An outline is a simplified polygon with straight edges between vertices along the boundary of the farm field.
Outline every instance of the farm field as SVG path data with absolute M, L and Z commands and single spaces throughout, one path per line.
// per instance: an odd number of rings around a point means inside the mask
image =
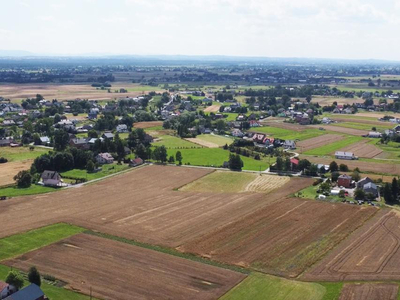
M 399 243 L 400 241 L 400 217 L 398 211 L 380 210 L 366 225 L 358 230 L 317 265 L 304 275 L 304 279 L 309 280 L 337 281 L 350 280 L 400 280 L 400 273 L 398 266 L 400 259 Z
M 23 196 L 28 195 L 33 195 L 46 193 L 58 191 L 58 189 L 56 188 L 48 187 L 34 184 L 27 188 L 19 188 L 16 186 L 0 187 L 0 196 L 13 197 Z
M 218 135 L 210 134 L 204 134 L 196 136 L 196 138 L 187 138 L 186 140 L 199 145 L 202 146 L 209 148 L 217 148 L 221 147 L 225 145 L 229 145 L 233 143 L 233 139 L 231 138 L 226 137 Z
M 87 170 L 83 169 L 75 169 L 71 170 L 61 173 L 61 176 L 65 176 L 78 179 L 79 178 L 84 178 L 88 180 L 92 180 L 101 178 L 122 171 L 129 169 L 129 165 L 119 165 L 116 163 L 112 163 L 114 164 L 106 164 L 101 166 L 102 170 L 98 172 L 94 173 L 88 173 Z
M 134 122 L 133 127 L 136 128 L 149 129 L 147 128 L 162 126 L 163 124 L 163 122 L 161 121 L 150 121 L 146 122 L 141 122 L 135 123 Z
M 327 134 L 320 136 L 301 141 L 296 144 L 296 147 L 301 151 L 297 151 L 300 153 L 306 152 L 312 149 L 321 147 L 330 144 L 334 142 L 337 142 L 344 139 L 344 137 L 340 135 L 332 134 Z
M 203 147 L 210 148 L 219 148 L 219 145 L 212 142 L 206 141 L 202 139 L 195 137 L 197 138 L 186 138 L 187 141 Z
M 189 148 L 202 148 L 199 145 L 186 140 L 187 139 L 182 139 L 182 138 L 169 135 L 164 135 L 160 137 L 156 141 L 151 144 L 154 146 L 159 146 L 163 145 L 168 149 Z
M 396 118 L 400 118 L 400 114 L 399 113 L 387 112 L 360 112 L 362 113 L 357 113 L 356 116 L 364 117 L 368 117 L 381 118 L 385 116 L 386 115 L 388 115 L 392 116 Z
M 260 122 L 264 125 L 279 128 L 300 132 L 305 130 L 305 127 L 301 125 L 297 124 L 283 122 L 283 120 L 281 119 L 275 119 L 267 118 Z
M 89 295 L 91 287 L 93 296 L 103 299 L 117 299 L 126 300 L 142 298 L 158 299 L 162 298 L 175 299 L 215 299 L 221 296 L 245 278 L 244 274 L 196 262 L 116 241 L 85 234 L 79 234 L 35 251 L 27 253 L 17 258 L 3 262 L 9 266 L 27 271 L 31 265 L 35 265 L 46 274 L 50 274 L 68 283 L 67 288 Z M 124 280 L 112 280 L 111 278 L 119 278 L 124 273 Z M 114 284 L 109 284 L 111 279 Z
M 335 153 L 338 150 L 358 142 L 363 138 L 355 136 L 350 136 L 332 143 L 323 145 L 323 146 L 309 150 L 309 151 L 304 152 L 304 154 L 309 155 L 316 155 L 320 156 L 331 155 Z
M 378 128 L 380 127 L 383 128 L 387 129 L 395 127 L 393 123 L 387 122 L 379 121 L 375 118 L 364 117 L 360 117 L 359 118 L 357 114 L 347 115 L 338 115 L 334 114 L 329 116 L 331 120 L 353 124 L 353 123 L 358 124 L 368 125 L 370 126 L 365 128 L 370 128 L 374 126 Z
M 319 105 L 324 106 L 330 106 L 335 102 L 337 102 L 339 106 L 340 105 L 350 104 L 357 103 L 363 103 L 364 101 L 364 99 L 360 98 L 345 98 L 341 97 L 325 96 L 327 97 L 319 96 L 314 96 L 311 101 L 313 103 L 319 103 Z
M 0 157 L 5 157 L 9 162 L 20 161 L 28 160 L 32 160 L 41 155 L 46 153 L 50 150 L 45 148 L 36 147 L 32 150 L 29 149 L 29 147 L 0 147 Z
M 379 283 L 375 284 L 369 283 L 365 283 L 363 284 L 345 284 L 342 290 L 339 300 L 362 300 L 366 299 L 373 300 L 389 300 L 398 299 L 397 295 L 398 295 L 399 286 L 396 284 L 391 284 Z
M 303 126 L 304 130 L 302 131 L 295 131 L 291 129 L 279 128 L 281 127 L 264 126 L 266 127 L 257 127 L 250 130 L 251 132 L 255 132 L 264 133 L 272 136 L 276 138 L 291 140 L 304 140 L 326 134 L 326 132 L 319 130 L 316 128 L 311 128 Z M 283 123 L 275 123 L 278 124 L 285 124 Z M 277 125 L 275 126 L 279 126 L 281 125 Z
M 330 164 L 333 160 L 340 164 L 345 164 L 349 167 L 350 171 L 356 168 L 359 168 L 361 172 L 369 172 L 377 174 L 392 175 L 400 176 L 400 165 L 394 163 L 390 161 L 385 161 L 385 163 L 379 162 L 373 162 L 373 158 L 371 161 L 351 160 L 343 160 L 332 158 L 321 157 L 309 156 L 302 155 L 301 158 L 308 159 L 310 162 L 318 164 Z
M 328 131 L 342 133 L 350 135 L 360 136 L 368 134 L 370 130 L 363 130 L 351 128 L 343 127 L 332 125 L 308 125 L 309 128 L 323 128 Z
M 393 128 L 394 126 L 389 123 L 385 123 L 381 122 L 380 124 L 368 124 L 356 121 L 357 120 L 352 120 L 352 122 L 347 122 L 349 121 L 343 122 L 335 123 L 330 126 L 335 126 L 353 129 L 363 130 L 370 131 L 372 130 L 372 127 L 375 127 L 377 131 L 384 131 L 384 130 Z
M 192 239 L 196 238 L 221 226 L 234 221 L 288 195 L 296 192 L 311 184 L 312 180 L 305 178 L 294 178 L 291 184 L 276 190 L 267 197 L 261 193 L 255 194 L 244 193 L 240 194 L 180 192 L 172 190 L 191 182 L 210 173 L 208 169 L 162 166 L 147 166 L 142 168 L 132 170 L 105 180 L 78 188 L 65 189 L 56 193 L 22 197 L 4 201 L 0 201 L 0 211 L 7 211 L 1 218 L 7 225 L 0 228 L 0 237 L 6 236 L 60 222 L 64 222 L 105 233 L 143 242 L 172 247 L 176 247 Z
M 33 160 L 25 160 L 23 161 L 16 161 L 4 163 L 0 164 L 0 170 L 1 168 L 0 177 L 0 186 L 8 185 L 11 184 L 15 183 L 14 178 L 15 174 L 16 176 L 19 171 L 28 170 L 29 170 L 32 164 Z
M 221 105 L 211 105 L 204 109 L 204 112 L 219 112 L 219 109 Z
M 365 139 L 355 143 L 354 143 L 339 150 L 342 151 L 349 152 L 353 152 L 356 156 L 366 158 L 373 158 L 377 156 L 383 152 L 383 150 L 379 148 L 374 145 L 369 143 L 370 141 Z
M 289 179 L 291 178 L 286 176 L 264 175 L 258 175 L 257 178 L 248 184 L 245 189 L 246 192 L 255 192 L 268 193 L 289 183 L 291 179 Z
M 180 249 L 222 262 L 246 267 L 276 275 L 295 277 L 319 260 L 325 254 L 377 212 L 377 208 L 370 208 L 339 204 L 330 204 L 314 201 L 309 201 L 293 198 L 275 202 L 239 220 L 184 244 Z
M 267 299 L 282 300 L 296 300 L 300 299 L 315 300 L 322 300 L 327 290 L 322 285 L 315 283 L 309 283 L 294 281 L 262 274 L 258 273 L 253 273 L 226 294 L 219 299 L 222 300 L 240 300 L 244 299 L 261 300 Z

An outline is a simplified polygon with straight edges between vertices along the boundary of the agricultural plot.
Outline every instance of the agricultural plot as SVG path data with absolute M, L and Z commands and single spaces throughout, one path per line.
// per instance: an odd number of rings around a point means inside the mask
M 286 129 L 278 127 L 268 126 L 264 127 L 260 127 L 254 128 L 250 131 L 255 132 L 264 133 L 272 136 L 276 138 L 299 141 L 308 139 L 322 135 L 326 134 L 326 132 L 319 130 L 314 127 L 311 128 L 307 126 L 303 126 L 303 131 L 295 131 L 292 129 Z M 276 123 L 275 126 L 279 126 L 285 123 Z M 300 126 L 299 124 L 294 126 Z
M 0 147 L 0 157 L 5 157 L 10 162 L 18 161 L 31 160 L 31 161 L 37 157 L 48 152 L 50 150 L 48 149 L 43 148 L 39 147 L 35 147 L 32 151 L 27 147 Z
M 160 137 L 158 137 L 160 138 L 151 145 L 155 146 L 159 146 L 163 145 L 167 148 L 169 149 L 190 148 L 200 148 L 201 146 L 181 138 L 169 135 L 165 135 Z
M 89 295 L 91 289 L 94 296 L 103 299 L 176 299 L 217 299 L 245 278 L 244 274 L 192 261 L 128 244 L 85 234 L 81 234 L 66 239 L 41 249 L 23 255 L 18 258 L 6 261 L 6 265 L 26 271 L 33 265 L 37 266 L 43 273 L 50 274 L 68 283 L 67 288 Z M 122 273 L 123 279 L 118 280 Z
M 381 122 L 380 124 L 368 124 L 360 122 L 357 121 L 359 120 L 353 120 L 350 122 L 342 122 L 333 124 L 332 126 L 345 127 L 345 128 L 356 129 L 362 130 L 371 131 L 374 126 L 378 131 L 382 131 L 386 129 L 390 129 L 394 126 L 389 123 L 385 123 Z
M 162 126 L 163 124 L 163 122 L 161 121 L 150 121 L 146 122 L 142 122 L 134 123 L 133 126 L 135 128 L 140 128 L 145 129 L 153 127 Z
M 318 148 L 315 148 L 308 151 L 304 152 L 304 154 L 309 155 L 316 155 L 321 156 L 330 155 L 334 155 L 335 151 L 336 151 L 342 148 L 353 144 L 356 143 L 362 139 L 361 137 L 355 136 L 350 136 L 340 140 L 333 142 L 329 144 L 326 144 Z
M 369 143 L 371 141 L 367 140 L 362 140 L 358 142 L 348 146 L 341 149 L 339 150 L 342 151 L 349 152 L 353 152 L 356 156 L 366 158 L 373 158 L 382 153 L 384 151 L 383 150 Z
M 7 185 L 15 183 L 14 179 L 13 179 L 16 174 L 20 171 L 25 170 L 29 170 L 32 164 L 33 160 L 23 160 L 25 161 L 20 161 L 8 162 L 0 165 L 1 172 L 0 173 L 0 186 Z
M 219 109 L 221 105 L 211 105 L 204 109 L 204 112 L 219 112 Z
M 345 138 L 344 137 L 340 135 L 331 134 L 328 134 L 324 135 L 305 140 L 298 142 L 296 145 L 300 153 L 306 152 L 312 149 L 327 145 L 341 140 Z
M 400 280 L 400 271 L 398 267 L 400 260 L 400 219 L 398 212 L 382 210 L 370 221 L 360 229 L 322 261 L 308 273 L 304 275 L 304 279 L 309 280 L 335 281 L 354 280 Z
M 316 262 L 369 218 L 376 213 L 377 208 L 362 208 L 355 206 L 339 204 L 328 204 L 321 202 L 296 199 L 286 199 L 282 201 L 277 201 L 235 222 L 229 224 L 183 245 L 182 250 L 204 256 L 221 262 L 238 265 L 273 274 L 294 277 L 298 275 Z
M 379 284 L 366 283 L 362 284 L 348 284 L 344 285 L 339 300 L 366 300 L 364 299 L 373 300 L 395 300 L 399 298 L 397 298 L 399 286 L 396 284 L 389 284 L 381 283 Z
M 348 115 L 350 116 L 342 115 L 332 115 L 331 114 L 330 119 L 341 122 L 345 122 L 349 124 L 361 124 L 368 125 L 367 129 L 368 128 L 370 128 L 374 126 L 377 127 L 386 128 L 384 129 L 392 128 L 394 127 L 392 123 L 387 122 L 379 121 L 375 118 L 362 117 L 358 117 L 358 115 Z
M 337 104 L 340 105 L 350 104 L 357 103 L 363 103 L 364 101 L 364 99 L 360 98 L 345 98 L 339 97 L 325 96 L 313 96 L 312 100 L 310 101 L 313 103 L 317 103 L 321 106 L 330 106 L 335 102 L 339 103 Z
M 262 121 L 262 122 L 263 125 L 267 125 L 273 127 L 285 129 L 294 131 L 299 132 L 305 130 L 305 127 L 301 125 L 297 124 L 283 122 L 281 119 L 275 120 L 277 119 L 270 120 L 269 118 Z
M 308 125 L 309 128 L 323 128 L 328 131 L 342 133 L 350 135 L 360 136 L 368 134 L 370 130 L 363 130 L 351 128 L 343 127 L 332 125 Z
M 204 135 L 199 135 L 194 138 L 187 138 L 186 140 L 199 145 L 202 146 L 209 148 L 217 148 L 221 147 L 225 145 L 229 145 L 233 143 L 233 139 L 231 138 L 226 137 L 218 135 L 210 134 L 202 134 Z
M 219 145 L 212 142 L 206 141 L 202 139 L 198 138 L 188 138 L 184 139 L 186 140 L 197 145 L 208 148 L 219 148 Z
M 290 179 L 290 177 L 283 176 L 265 175 L 258 175 L 257 178 L 248 184 L 245 189 L 246 192 L 255 192 L 268 193 L 285 185 L 289 183 Z
M 311 184 L 312 180 L 305 178 L 294 178 L 291 184 L 278 189 L 268 195 L 244 193 L 240 194 L 181 192 L 172 190 L 191 182 L 210 173 L 208 169 L 178 167 L 156 166 L 146 166 L 99 182 L 81 187 L 62 190 L 56 193 L 18 198 L 7 201 L 0 201 L 1 220 L 8 225 L 0 227 L 0 238 L 28 230 L 60 222 L 64 222 L 105 233 L 139 241 L 172 247 L 178 246 L 226 224 L 230 223 L 271 203 L 298 191 Z

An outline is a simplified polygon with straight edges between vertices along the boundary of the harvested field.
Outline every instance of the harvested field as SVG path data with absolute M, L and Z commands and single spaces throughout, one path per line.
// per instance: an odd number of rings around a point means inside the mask
M 22 161 L 17 161 L 0 164 L 0 170 L 1 168 L 0 177 L 0 186 L 16 183 L 15 182 L 13 178 L 19 171 L 25 170 L 29 170 L 33 161 L 34 160 L 26 160 Z
M 321 261 L 322 262 L 303 277 L 307 280 L 335 281 L 354 280 L 400 280 L 400 274 L 399 266 L 400 258 L 400 219 L 399 212 L 395 211 L 382 210 L 363 227 L 358 230 L 328 256 Z
M 366 283 L 362 284 L 345 284 L 342 290 L 339 300 L 366 300 L 364 299 L 373 300 L 396 300 L 398 292 L 399 286 L 396 284 L 377 284 Z
M 341 149 L 338 151 L 353 152 L 356 156 L 360 157 L 365 158 L 373 158 L 382 153 L 384 151 L 383 150 L 375 146 L 376 145 L 369 144 L 369 140 L 363 140 L 361 141 Z M 334 153 L 331 154 L 334 155 Z
M 381 118 L 385 116 L 385 115 L 389 115 L 392 116 L 396 118 L 400 118 L 400 114 L 396 113 L 388 112 L 376 113 L 378 112 L 369 112 L 367 113 L 357 113 L 356 116 L 365 117 L 370 117 Z
M 102 299 L 119 299 L 123 300 L 140 299 L 217 299 L 245 278 L 244 274 L 192 261 L 128 244 L 85 234 L 79 234 L 56 243 L 5 262 L 9 266 L 27 271 L 33 265 L 37 266 L 43 273 L 49 274 L 68 283 L 67 288 L 89 295 L 91 287 L 93 296 Z
M 377 208 L 318 202 L 314 201 L 306 201 L 295 198 L 273 203 L 247 216 L 183 245 L 180 249 L 186 252 L 190 252 L 223 262 L 252 268 L 257 270 L 274 274 L 295 277 L 312 265 L 369 218 L 376 213 Z
M 321 127 L 329 131 L 347 134 L 351 135 L 360 136 L 365 135 L 369 133 L 369 131 L 356 129 L 344 127 L 337 126 L 331 125 L 309 125 L 306 127 L 313 128 L 319 128 Z
M 133 124 L 134 128 L 142 128 L 144 129 L 158 126 L 162 126 L 163 124 L 163 122 L 161 121 L 150 121 L 146 122 L 141 122 L 135 123 Z
M 296 145 L 300 152 L 300 153 L 305 152 L 312 149 L 321 147 L 322 146 L 344 139 L 344 137 L 340 135 L 331 134 L 328 134 L 324 135 L 305 140 L 299 142 L 298 141 Z
M 190 142 L 204 147 L 211 148 L 219 148 L 219 145 L 218 145 L 214 143 L 197 138 L 188 138 L 184 139 Z
M 319 164 L 330 164 L 333 160 L 340 164 L 345 164 L 352 170 L 358 167 L 361 172 L 369 172 L 381 174 L 385 174 L 400 175 L 400 165 L 393 163 L 384 163 L 364 161 L 352 160 L 344 160 L 332 158 L 316 157 L 310 156 L 306 156 L 302 155 L 301 158 L 307 159 L 311 162 Z
M 246 186 L 245 191 L 250 192 L 257 192 L 268 193 L 289 183 L 290 179 L 290 177 L 283 176 L 265 175 L 259 175 L 256 179 L 251 182 Z
M 219 109 L 221 105 L 213 105 L 209 106 L 205 109 L 204 108 L 204 112 L 219 112 Z
M 263 125 L 267 125 L 273 127 L 281 128 L 299 132 L 302 131 L 304 131 L 306 128 L 307 127 L 297 124 L 283 122 L 282 120 L 276 121 L 278 120 L 273 120 L 265 119 L 262 123 Z M 256 128 L 252 128 L 256 130 L 258 129 Z
M 333 120 L 341 122 L 351 122 L 365 124 L 371 125 L 371 127 L 375 125 L 376 126 L 383 126 L 385 127 L 392 124 L 388 122 L 369 120 L 358 118 L 357 117 L 352 115 L 352 117 L 351 118 L 345 117 L 341 117 L 333 115 L 333 116 L 329 117 Z
M 226 224 L 230 223 L 271 203 L 298 191 L 311 184 L 314 180 L 306 178 L 293 178 L 290 185 L 278 189 L 268 195 L 244 193 L 240 194 L 180 192 L 172 190 L 191 182 L 210 173 L 209 169 L 192 168 L 165 166 L 147 166 L 82 187 L 63 190 L 56 193 L 22 197 L 0 202 L 0 218 L 9 225 L 0 227 L 0 237 L 2 237 L 43 226 L 60 222 L 64 222 L 118 236 L 143 242 L 175 247 Z

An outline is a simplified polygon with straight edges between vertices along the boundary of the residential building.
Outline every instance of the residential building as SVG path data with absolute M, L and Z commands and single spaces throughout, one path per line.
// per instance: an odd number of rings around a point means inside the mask
M 365 184 L 370 183 L 374 182 L 373 181 L 372 179 L 368 177 L 365 177 L 361 179 L 356 183 L 356 188 L 362 189 L 363 188 Z
M 119 133 L 126 133 L 128 132 L 128 128 L 126 124 L 119 124 L 118 126 L 117 124 L 116 131 Z
M 132 160 L 131 161 L 129 165 L 132 167 L 135 167 L 143 164 L 145 162 L 140 158 L 136 158 Z
M 73 147 L 84 150 L 88 150 L 90 147 L 90 146 L 87 139 L 81 138 L 72 138 L 69 143 L 70 146 Z
M 40 288 L 40 287 L 35 284 L 30 284 L 30 285 L 12 294 L 6 298 L 4 299 L 7 300 L 44 300 L 48 299 Z
M 11 139 L 0 139 L 0 147 L 4 147 L 9 146 L 11 145 L 12 141 Z
M 296 144 L 294 140 L 285 140 L 285 141 L 282 146 L 283 146 L 284 150 L 285 149 L 291 150 L 296 149 Z
M 350 152 L 336 151 L 335 154 L 335 156 L 337 159 L 352 160 L 358 159 L 359 158 L 355 156 L 354 153 Z
M 231 132 L 232 136 L 237 137 L 242 137 L 244 136 L 243 132 L 239 129 L 233 129 Z
M 62 179 L 59 173 L 55 171 L 52 171 L 46 170 L 42 173 L 41 178 L 43 185 L 48 186 L 57 187 L 62 186 Z
M 7 282 L 0 281 L 0 299 L 4 299 L 13 293 L 17 291 L 17 289 L 13 286 L 6 283 Z
M 114 134 L 110 132 L 105 132 L 102 136 L 102 138 L 106 139 L 113 140 L 114 136 Z
M 96 161 L 100 164 L 112 164 L 114 160 L 114 159 L 111 154 L 107 153 L 99 153 L 96 157 Z
M 352 177 L 348 175 L 344 174 L 338 177 L 338 181 L 337 182 L 338 186 L 341 186 L 346 188 L 350 188 L 352 185 Z
M 365 193 L 370 193 L 374 195 L 376 198 L 378 195 L 378 187 L 372 182 L 370 182 L 366 184 L 362 188 Z
M 369 131 L 368 137 L 373 138 L 381 138 L 382 136 L 382 134 L 380 132 L 372 131 L 370 133 Z

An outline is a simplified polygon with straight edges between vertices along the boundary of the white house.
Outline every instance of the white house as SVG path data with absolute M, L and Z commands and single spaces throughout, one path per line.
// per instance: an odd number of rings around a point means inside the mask
M 355 156 L 354 153 L 350 152 L 336 151 L 335 153 L 335 157 L 338 159 L 353 160 L 357 159 L 359 158 Z
M 17 291 L 17 289 L 13 286 L 6 283 L 2 281 L 0 281 L 0 299 L 4 299 L 10 295 Z
M 99 153 L 96 157 L 96 161 L 100 164 L 112 164 L 114 160 L 114 159 L 111 154 L 107 153 Z
M 128 129 L 126 124 L 121 124 L 116 127 L 116 131 L 119 133 L 124 133 L 128 132 Z
M 50 171 L 46 170 L 42 173 L 41 177 L 43 184 L 43 185 L 48 186 L 57 187 L 62 186 L 62 181 L 61 177 L 59 173 L 55 171 Z

